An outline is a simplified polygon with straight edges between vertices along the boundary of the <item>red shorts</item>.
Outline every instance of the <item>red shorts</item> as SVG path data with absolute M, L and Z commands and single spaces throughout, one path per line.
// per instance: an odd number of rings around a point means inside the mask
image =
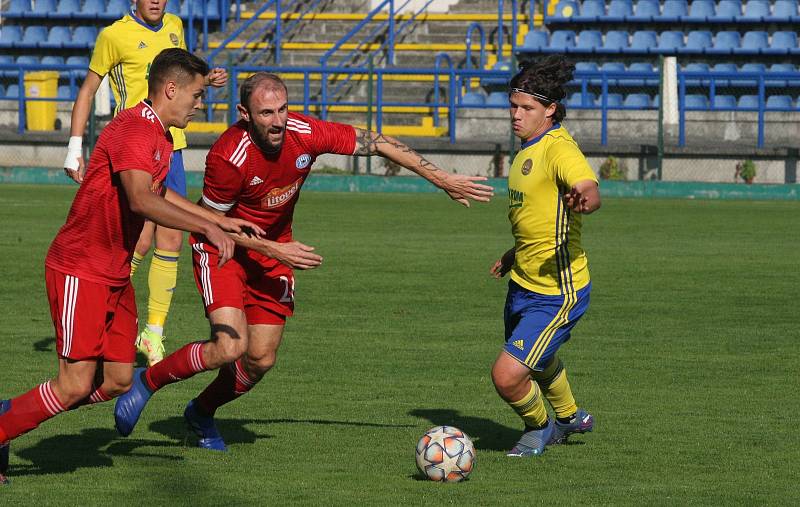
M 280 325 L 285 323 L 287 317 L 293 315 L 294 305 L 294 281 L 292 269 L 279 262 L 247 249 L 237 247 L 233 258 L 220 268 L 218 264 L 218 250 L 209 243 L 198 242 L 192 244 L 193 252 L 193 267 L 196 284 L 203 298 L 207 315 L 218 308 L 227 307 L 237 308 L 244 311 L 249 325 L 270 324 Z
M 85 360 L 101 358 L 112 362 L 131 363 L 135 361 L 135 341 L 138 329 L 137 312 L 134 289 L 131 283 L 121 286 L 111 286 L 82 279 L 45 267 L 45 279 L 51 315 L 55 329 L 57 345 L 56 349 L 59 356 L 75 360 Z

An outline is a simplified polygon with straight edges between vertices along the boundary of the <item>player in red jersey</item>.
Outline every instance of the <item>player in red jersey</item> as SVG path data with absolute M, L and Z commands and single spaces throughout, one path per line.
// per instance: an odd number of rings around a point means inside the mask
M 66 221 L 51 245 L 45 261 L 45 274 L 50 310 L 55 328 L 59 369 L 55 378 L 18 397 L 0 402 L 0 482 L 5 482 L 9 442 L 63 411 L 86 404 L 106 401 L 127 391 L 131 386 L 137 329 L 137 313 L 133 287 L 130 281 L 130 261 L 145 218 L 162 225 L 204 235 L 219 253 L 220 267 L 233 256 L 235 243 L 224 231 L 241 232 L 244 226 L 261 235 L 263 230 L 249 222 L 210 212 L 162 186 L 168 170 L 173 147 L 168 127 L 184 128 L 201 105 L 208 67 L 205 62 L 182 49 L 163 50 L 153 61 L 150 72 L 148 100 L 122 112 L 110 122 L 100 135 L 83 182 L 76 195 Z M 102 362 L 102 385 L 93 384 L 98 364 Z
M 134 377 L 133 388 L 116 402 L 115 413 L 116 428 L 123 435 L 130 434 L 152 393 L 166 385 L 189 377 L 201 371 L 220 368 L 217 378 L 187 406 L 184 415 L 191 429 L 198 435 L 200 447 L 218 450 L 227 450 L 212 417 L 217 408 L 249 391 L 275 363 L 286 319 L 294 312 L 294 269 L 313 269 L 323 261 L 312 247 L 294 240 L 292 236 L 292 219 L 299 192 L 316 158 L 325 153 L 348 155 L 381 155 L 429 180 L 463 205 L 469 206 L 469 200 L 488 201 L 493 188 L 477 182 L 486 178 L 457 175 L 445 172 L 399 141 L 377 133 L 289 112 L 286 86 L 277 76 L 259 71 L 243 83 L 238 108 L 242 119 L 222 134 L 207 156 L 202 205 L 218 214 L 250 220 L 266 230 L 266 239 L 253 239 L 241 234 L 236 237 L 237 246 L 233 259 L 223 267 L 217 267 L 218 251 L 201 233 L 191 237 L 196 282 L 203 296 L 213 335 L 210 341 L 190 344 Z

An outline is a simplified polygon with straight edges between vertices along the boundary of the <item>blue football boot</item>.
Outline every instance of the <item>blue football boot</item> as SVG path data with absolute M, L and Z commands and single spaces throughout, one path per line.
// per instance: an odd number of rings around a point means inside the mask
M 225 443 L 216 427 L 213 417 L 200 414 L 196 406 L 196 400 L 192 400 L 188 403 L 184 412 L 184 416 L 189 428 L 198 438 L 198 446 L 206 449 L 220 451 L 228 451 Z
M 562 423 L 556 420 L 555 425 L 555 433 L 551 443 L 560 444 L 566 443 L 567 437 L 571 434 L 582 434 L 592 431 L 594 420 L 592 415 L 582 408 L 578 410 L 569 423 Z
M 552 419 L 548 419 L 546 427 L 542 429 L 525 431 L 517 444 L 506 455 L 512 457 L 528 457 L 541 455 L 545 450 L 545 446 L 552 442 L 553 436 L 556 430 Z
M 8 470 L 9 464 L 9 460 L 10 442 L 0 445 L 0 485 L 8 484 L 8 480 L 5 476 L 5 474 Z M 10 400 L 0 400 L 0 414 L 7 412 L 11 406 Z
M 134 371 L 133 381 L 131 389 L 117 399 L 114 410 L 115 426 L 119 434 L 123 436 L 127 436 L 131 434 L 143 410 L 153 393 L 146 384 L 143 378 L 144 368 L 136 368 Z

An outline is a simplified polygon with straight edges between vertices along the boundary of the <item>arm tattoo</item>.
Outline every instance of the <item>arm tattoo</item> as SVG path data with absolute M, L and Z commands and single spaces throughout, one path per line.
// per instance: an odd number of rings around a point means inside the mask
M 411 155 L 418 158 L 417 164 L 420 169 L 431 172 L 436 172 L 440 170 L 432 163 L 406 145 L 396 140 L 387 138 L 378 132 L 373 139 L 373 132 L 359 129 L 357 131 L 355 155 L 372 155 L 378 153 L 378 146 L 381 144 L 388 144 L 403 153 Z

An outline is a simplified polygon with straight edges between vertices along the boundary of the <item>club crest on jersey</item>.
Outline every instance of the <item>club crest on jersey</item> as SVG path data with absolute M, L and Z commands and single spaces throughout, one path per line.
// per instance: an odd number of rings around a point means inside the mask
M 298 178 L 296 181 L 289 185 L 283 187 L 271 189 L 261 202 L 263 208 L 273 208 L 281 206 L 290 200 L 298 191 L 303 181 L 303 178 Z
M 523 164 L 521 168 L 521 171 L 523 175 L 528 175 L 532 171 L 533 163 L 531 159 L 526 159 Z
M 178 36 L 174 33 L 170 33 L 169 36 L 170 40 L 174 46 L 178 46 L 179 45 L 179 41 Z
M 297 170 L 302 170 L 308 167 L 311 162 L 311 156 L 304 153 L 297 158 L 295 163 Z

